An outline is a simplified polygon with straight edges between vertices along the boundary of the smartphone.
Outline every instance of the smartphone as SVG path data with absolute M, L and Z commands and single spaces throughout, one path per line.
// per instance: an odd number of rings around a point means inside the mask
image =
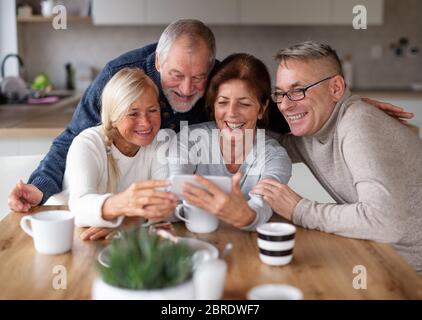
M 194 175 L 175 175 L 170 178 L 171 184 L 169 191 L 174 193 L 181 199 L 183 200 L 182 193 L 184 183 L 188 182 L 189 183 L 200 188 L 204 189 L 206 188 L 194 179 Z M 202 176 L 212 182 L 224 191 L 228 193 L 231 192 L 231 178 L 226 176 Z

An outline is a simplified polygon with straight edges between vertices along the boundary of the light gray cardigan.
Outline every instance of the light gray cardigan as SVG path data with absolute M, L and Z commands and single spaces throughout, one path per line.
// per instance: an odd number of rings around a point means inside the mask
M 287 184 L 291 176 L 291 162 L 284 148 L 274 139 L 264 134 L 258 134 L 253 148 L 239 169 L 243 174 L 240 184 L 242 193 L 247 201 L 250 208 L 256 212 L 256 218 L 251 224 L 242 228 L 245 230 L 255 230 L 257 226 L 261 225 L 269 220 L 272 214 L 272 210 L 266 201 L 263 200 L 261 196 L 250 194 L 251 189 L 262 179 L 267 178 L 271 178 L 283 183 Z M 218 130 L 214 121 L 200 124 L 189 126 L 189 132 L 193 132 L 200 133 L 200 139 L 195 135 L 196 142 L 188 139 L 183 133 L 183 129 L 172 140 L 168 159 L 169 163 L 170 175 L 183 174 L 213 175 L 220 176 L 230 176 L 234 175 L 228 171 L 221 154 L 219 143 L 212 140 L 212 130 Z M 192 158 L 187 157 L 188 154 L 193 155 L 200 155 L 200 160 L 196 161 Z M 256 144 L 257 139 L 262 143 Z M 203 129 L 199 132 L 195 129 Z

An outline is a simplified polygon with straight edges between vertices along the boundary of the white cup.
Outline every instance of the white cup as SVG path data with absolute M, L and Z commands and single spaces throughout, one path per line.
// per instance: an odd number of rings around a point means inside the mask
M 39 253 L 52 255 L 66 252 L 71 250 L 73 242 L 74 222 L 74 215 L 69 211 L 59 211 L 47 211 L 32 215 L 27 215 L 22 218 L 20 222 L 21 228 L 29 235 L 33 238 L 35 248 Z M 30 228 L 28 222 L 32 223 Z
M 257 227 L 257 240 L 259 251 L 259 256 L 262 262 L 269 265 L 278 266 L 285 265 L 291 262 L 293 255 L 293 248 L 294 248 L 296 228 L 292 225 L 287 223 L 267 223 Z
M 218 300 L 222 298 L 224 292 L 225 282 L 227 270 L 227 264 L 224 260 L 218 259 L 211 259 L 203 262 L 199 264 L 195 271 L 193 276 L 195 292 L 195 298 L 198 300 Z
M 183 206 L 179 206 L 175 214 L 178 218 L 186 223 L 186 228 L 190 231 L 196 233 L 207 233 L 214 232 L 218 228 L 219 222 L 218 218 L 214 215 L 203 210 L 197 207 L 193 206 L 189 204 L 185 201 L 183 201 Z
M 248 300 L 303 300 L 303 294 L 300 289 L 288 285 L 274 284 L 264 284 L 266 285 L 261 285 L 253 288 L 248 292 L 247 297 Z

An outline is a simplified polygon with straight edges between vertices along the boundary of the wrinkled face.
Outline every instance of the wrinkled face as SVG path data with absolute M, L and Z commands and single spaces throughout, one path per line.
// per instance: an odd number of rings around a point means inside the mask
M 292 134 L 296 136 L 311 136 L 321 129 L 330 116 L 335 106 L 337 100 L 332 94 L 332 86 L 335 78 L 322 82 L 322 83 L 307 90 L 304 99 L 299 101 L 291 101 L 285 95 L 281 103 L 276 104 L 289 124 Z M 308 85 L 330 76 L 332 71 L 328 71 L 320 66 L 314 61 L 305 62 L 301 61 L 290 60 L 285 63 L 279 64 L 276 77 L 276 91 L 281 92 L 286 92 L 293 89 L 303 88 Z
M 160 65 L 158 61 L 158 54 L 156 60 L 156 68 L 160 73 L 163 92 L 174 111 L 183 113 L 189 111 L 204 94 L 209 70 L 209 57 L 210 53 L 205 43 L 198 43 L 193 50 L 186 45 L 186 41 L 182 38 L 175 41 L 171 47 L 166 60 Z
M 119 150 L 124 154 L 128 156 L 134 156 L 141 146 L 146 146 L 152 142 L 157 133 L 160 128 L 161 123 L 159 103 L 157 94 L 153 88 L 149 86 L 146 86 L 142 95 L 138 99 L 134 101 L 128 109 L 125 115 L 115 124 L 118 132 L 117 136 L 114 140 L 114 143 Z
M 254 91 L 250 89 L 247 83 L 241 80 L 230 80 L 220 85 L 219 87 L 214 105 L 214 114 L 217 126 L 222 132 L 224 137 L 231 139 L 240 137 L 238 133 L 242 133 L 243 136 L 247 129 L 254 133 L 256 129 L 257 120 L 261 118 L 264 110 L 256 96 Z

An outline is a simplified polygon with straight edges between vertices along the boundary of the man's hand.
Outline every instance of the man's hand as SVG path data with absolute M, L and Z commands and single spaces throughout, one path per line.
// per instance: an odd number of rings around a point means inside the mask
M 302 198 L 296 193 L 288 186 L 277 181 L 270 179 L 263 179 L 252 189 L 251 193 L 257 194 L 263 196 L 264 200 L 266 200 L 272 208 L 274 212 L 287 219 L 291 221 L 295 208 Z
M 11 210 L 17 212 L 27 212 L 33 207 L 37 206 L 41 201 L 43 197 L 43 193 L 36 187 L 30 184 L 25 184 L 21 181 L 14 187 L 11 191 L 8 198 L 8 205 Z
M 373 106 L 378 108 L 383 111 L 387 114 L 404 124 L 406 124 L 409 122 L 406 120 L 413 118 L 414 114 L 410 112 L 403 111 L 403 108 L 401 107 L 396 106 L 389 103 L 379 101 L 367 98 L 361 98 L 361 100 Z

